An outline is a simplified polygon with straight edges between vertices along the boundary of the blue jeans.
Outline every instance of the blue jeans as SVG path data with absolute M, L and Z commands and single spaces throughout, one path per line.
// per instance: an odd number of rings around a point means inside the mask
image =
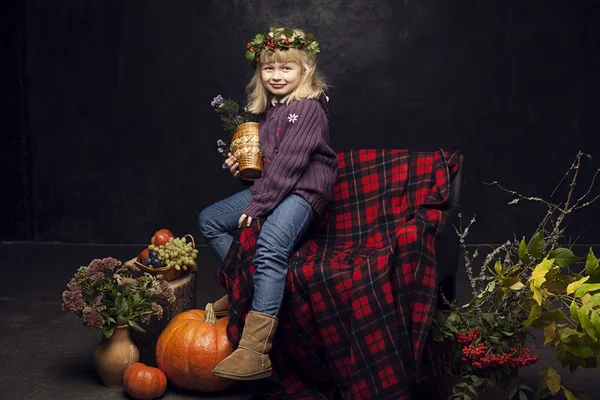
M 289 194 L 280 203 L 268 216 L 263 225 L 256 244 L 256 253 L 253 260 L 253 264 L 256 269 L 253 276 L 254 288 L 254 294 L 252 306 L 252 311 L 278 316 L 285 289 L 285 282 L 288 270 L 288 261 L 289 257 L 308 228 L 314 217 L 314 211 L 309 203 L 299 195 Z M 252 194 L 250 190 L 246 189 L 208 207 L 201 212 L 198 219 L 201 232 L 207 241 L 211 249 L 222 263 L 233 241 L 232 233 L 236 228 L 243 209 L 250 201 Z

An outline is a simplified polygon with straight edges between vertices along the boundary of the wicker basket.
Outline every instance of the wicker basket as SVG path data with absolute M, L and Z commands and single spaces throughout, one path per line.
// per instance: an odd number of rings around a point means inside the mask
M 153 276 L 162 275 L 162 279 L 168 282 L 178 279 L 185 275 L 187 273 L 191 273 L 191 271 L 177 270 L 174 268 L 160 267 L 162 268 L 154 268 L 146 266 L 139 262 L 137 258 L 132 259 L 133 264 L 142 270 L 142 271 L 147 272 Z M 190 237 L 193 247 L 196 248 L 195 241 L 191 234 L 187 234 L 182 238 Z
M 239 175 L 244 179 L 252 181 L 261 177 L 263 168 L 263 158 L 260 151 L 259 138 L 259 124 L 255 122 L 248 122 L 240 125 L 233 136 L 231 144 L 231 151 L 238 161 L 239 167 Z

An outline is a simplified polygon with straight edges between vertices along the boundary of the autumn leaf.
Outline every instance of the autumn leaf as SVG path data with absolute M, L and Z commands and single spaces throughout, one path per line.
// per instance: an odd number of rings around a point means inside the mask
M 567 286 L 567 293 L 568 295 L 573 293 L 584 283 L 588 280 L 589 280 L 590 276 L 586 276 L 586 277 L 580 279 L 574 282 L 573 282 Z
M 561 377 L 555 369 L 551 367 L 548 367 L 540 371 L 540 381 L 546 385 L 550 391 L 553 396 L 560 391 L 561 387 Z
M 554 259 L 549 259 L 545 258 L 541 263 L 537 265 L 533 271 L 530 279 L 534 284 L 538 288 L 542 287 L 541 286 L 546 280 L 545 276 L 551 268 L 553 264 Z
M 554 322 L 553 322 L 544 327 L 544 334 L 545 338 L 544 345 L 548 343 L 555 342 L 560 340 L 557 333 L 557 328 Z

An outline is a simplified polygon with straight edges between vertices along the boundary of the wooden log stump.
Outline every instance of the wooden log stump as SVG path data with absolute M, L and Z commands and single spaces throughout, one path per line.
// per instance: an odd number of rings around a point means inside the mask
M 155 319 L 145 328 L 146 332 L 142 333 L 132 330 L 131 336 L 133 341 L 139 349 L 140 357 L 140 361 L 147 365 L 156 366 L 155 353 L 155 346 L 160 335 L 168 323 L 177 315 L 182 312 L 196 308 L 196 272 L 188 272 L 180 278 L 167 283 L 173 289 L 176 299 L 174 303 L 164 308 L 163 318 L 160 321 Z

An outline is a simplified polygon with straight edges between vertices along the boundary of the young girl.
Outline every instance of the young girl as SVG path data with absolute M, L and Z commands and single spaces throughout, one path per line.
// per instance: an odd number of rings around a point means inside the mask
M 256 269 L 253 276 L 254 290 L 252 309 L 247 315 L 239 347 L 213 370 L 213 375 L 240 380 L 253 380 L 271 376 L 271 363 L 268 355 L 278 324 L 278 316 L 285 288 L 285 281 L 288 270 L 288 258 L 314 218 L 322 213 L 329 203 L 337 176 L 337 155 L 329 145 L 329 117 L 324 80 L 316 69 L 315 54 L 319 52 L 318 44 L 312 36 L 302 31 L 272 27 L 269 34 L 256 36 L 248 45 L 247 56 L 257 69 L 247 88 L 249 111 L 260 115 L 259 140 L 264 163 L 262 175 L 251 187 L 206 208 L 199 216 L 200 229 L 215 254 L 222 262 L 233 240 L 231 231 L 244 225 L 249 226 L 254 219 L 265 218 L 257 243 L 253 264 Z M 228 315 L 228 302 L 226 296 L 213 304 L 217 315 Z M 226 162 L 233 176 L 238 176 L 238 164 L 231 152 Z

